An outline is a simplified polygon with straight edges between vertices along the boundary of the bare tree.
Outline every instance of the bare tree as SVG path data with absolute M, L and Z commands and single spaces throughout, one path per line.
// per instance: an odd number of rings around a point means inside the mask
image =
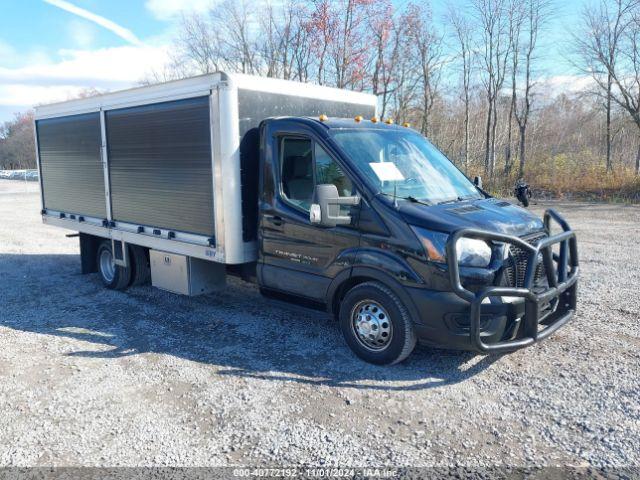
M 309 30 L 314 32 L 311 38 L 311 44 L 313 53 L 316 59 L 316 82 L 321 85 L 325 84 L 327 80 L 327 67 L 329 51 L 333 38 L 333 32 L 337 27 L 337 20 L 336 15 L 331 6 L 330 0 L 315 0 L 314 7 L 308 26 Z
M 583 32 L 574 38 L 585 70 L 589 72 L 605 97 L 607 116 L 607 170 L 611 172 L 611 102 L 613 102 L 629 114 L 637 126 L 640 134 L 640 20 L 640 0 L 602 0 L 598 8 L 584 10 L 583 18 Z M 640 173 L 640 147 L 636 156 L 636 173 Z
M 574 35 L 582 67 L 586 73 L 592 76 L 596 82 L 598 90 L 596 94 L 603 97 L 606 120 L 606 132 L 605 136 L 606 154 L 606 168 L 609 173 L 613 169 L 611 153 L 612 137 L 611 130 L 613 78 L 607 67 L 594 57 L 592 49 L 587 45 L 591 39 L 597 44 L 597 48 L 606 55 L 606 64 L 614 65 L 617 57 L 617 52 L 621 37 L 622 19 L 625 7 L 622 1 L 601 0 L 597 6 L 588 6 L 584 8 L 582 16 L 582 27 L 584 31 Z
M 520 55 L 525 16 L 525 2 L 528 0 L 509 0 L 509 41 L 512 46 L 511 59 L 511 97 L 509 107 L 507 130 L 507 138 L 505 146 L 505 160 L 504 171 L 506 176 L 509 176 L 512 165 L 512 147 L 513 123 L 517 108 L 518 80 L 520 61 Z
M 370 32 L 366 27 L 370 22 L 371 11 L 373 3 L 369 0 L 335 0 L 337 7 L 334 11 L 334 27 L 330 49 L 334 72 L 334 85 L 338 88 L 356 88 L 361 83 L 367 72 L 366 63 L 368 56 L 368 50 Z
M 304 82 L 309 81 L 310 75 L 310 69 L 313 63 L 312 48 L 312 34 L 310 26 L 310 15 L 306 8 L 300 3 L 296 4 L 292 2 L 292 7 L 295 11 L 292 39 L 292 55 L 293 67 L 292 78 Z
M 153 72 L 142 83 L 150 83 L 185 77 L 190 75 L 210 73 L 221 70 L 254 74 L 261 73 L 260 62 L 260 50 L 254 37 L 256 20 L 245 0 L 237 1 L 225 0 L 211 8 L 208 15 L 194 14 L 182 17 L 180 28 L 180 32 L 176 41 L 176 50 L 163 70 Z
M 504 83 L 508 61 L 511 50 L 509 30 L 510 25 L 507 10 L 506 0 L 472 0 L 471 4 L 477 21 L 479 30 L 478 49 L 484 69 L 483 81 L 486 91 L 487 109 L 485 129 L 485 174 L 492 178 L 494 174 L 496 159 L 496 134 L 498 122 L 498 98 Z
M 523 176 L 526 163 L 526 157 L 527 127 L 532 109 L 534 82 L 533 71 L 539 39 L 539 35 L 541 30 L 550 17 L 552 12 L 551 8 L 552 4 L 549 0 L 514 0 L 522 6 L 517 10 L 516 27 L 511 31 L 514 33 L 512 59 L 512 97 L 511 110 L 518 125 L 519 139 L 519 163 L 518 176 Z M 509 154 L 505 166 L 506 173 L 510 174 L 511 164 L 510 152 L 511 144 L 509 139 Z
M 462 96 L 464 104 L 464 158 L 463 162 L 465 174 L 468 170 L 469 166 L 470 108 L 470 101 L 471 79 L 473 63 L 472 29 L 467 18 L 459 12 L 459 9 L 450 4 L 448 10 L 448 19 L 453 29 L 455 40 L 457 44 L 459 57 L 462 65 Z
M 306 79 L 308 75 L 308 64 L 310 60 L 310 48 L 308 44 L 307 12 L 300 0 L 288 0 L 283 4 L 275 6 L 269 3 L 260 15 L 261 19 L 260 25 L 261 29 L 258 38 L 258 42 L 261 46 L 262 63 L 266 76 L 287 79 Z
M 281 75 L 286 79 L 286 58 L 287 54 L 286 50 L 289 39 L 288 34 L 290 30 L 290 24 L 289 19 L 285 17 L 283 26 L 279 24 L 275 9 L 272 4 L 267 4 L 262 12 L 260 24 L 261 28 L 260 51 L 265 68 L 265 75 L 268 77 L 278 77 Z
M 398 16 L 395 21 L 395 34 L 398 41 L 398 58 L 395 68 L 393 87 L 392 92 L 394 115 L 399 123 L 409 122 L 411 116 L 415 105 L 419 102 L 421 78 L 419 74 L 420 67 L 415 54 L 415 48 L 412 42 L 403 41 L 405 37 L 411 38 L 408 32 L 411 28 L 411 24 L 415 10 L 413 6 L 409 5 L 407 9 Z
M 221 55 L 218 49 L 219 43 L 212 28 L 211 24 L 204 16 L 193 14 L 188 16 L 183 16 L 181 23 L 181 28 L 177 43 L 180 61 L 174 61 L 172 66 L 176 67 L 181 63 L 186 63 L 192 65 L 196 73 L 203 74 L 214 72 L 220 69 L 219 63 Z
M 438 88 L 441 77 L 443 65 L 443 36 L 437 32 L 433 26 L 432 13 L 427 4 L 420 7 L 413 7 L 412 20 L 410 24 L 410 37 L 415 46 L 418 61 L 419 81 L 422 93 L 421 117 L 421 131 L 424 136 L 429 136 L 430 119 L 436 97 L 438 93 Z
M 406 80 L 406 76 L 402 75 L 399 71 L 402 67 L 401 63 L 406 52 L 404 48 L 407 28 L 404 18 L 397 19 L 394 15 L 391 3 L 386 1 L 378 11 L 371 15 L 369 21 L 375 48 L 371 78 L 372 92 L 380 98 L 381 109 L 380 113 L 382 117 L 386 116 L 393 93 L 398 89 L 403 87 L 402 83 Z
M 589 10 L 578 44 L 583 72 L 595 78 L 598 95 L 548 95 L 538 84 L 538 68 L 545 22 L 551 14 L 551 4 L 558 0 L 468 0 L 451 3 L 447 17 L 452 48 L 444 48 L 442 31 L 435 27 L 428 5 L 391 0 L 280 0 L 270 3 L 249 4 L 248 0 L 219 0 L 208 14 L 183 18 L 169 63 L 146 80 L 150 83 L 218 70 L 252 73 L 371 92 L 379 96 L 383 115 L 413 123 L 449 156 L 459 162 L 471 176 L 485 171 L 489 188 L 505 192 L 511 185 L 510 172 L 527 169 L 527 179 L 537 186 L 555 191 L 572 188 L 603 192 L 625 182 L 627 193 L 640 199 L 632 170 L 640 170 L 640 84 L 638 71 L 640 23 L 639 0 L 599 0 L 602 6 Z M 15 147 L 27 143 L 32 156 L 32 141 L 20 143 L 21 129 L 11 125 L 0 133 L 0 165 L 25 165 L 27 160 L 16 161 Z M 607 166 L 620 165 L 615 175 L 602 176 L 605 129 L 608 140 Z M 497 153 L 505 147 L 505 168 L 496 169 Z M 606 126 L 603 105 L 608 111 Z
M 257 43 L 255 37 L 257 32 L 255 12 L 246 0 L 225 0 L 210 10 L 211 31 L 215 33 L 215 43 L 219 46 L 217 50 L 221 60 L 220 64 L 229 70 L 247 74 L 261 74 Z

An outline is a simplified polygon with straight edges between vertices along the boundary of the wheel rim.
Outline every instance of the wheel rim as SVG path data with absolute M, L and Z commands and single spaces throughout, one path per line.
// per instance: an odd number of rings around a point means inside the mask
M 380 351 L 385 349 L 391 342 L 393 331 L 393 327 L 390 317 L 384 308 L 378 303 L 372 300 L 363 300 L 355 305 L 351 313 L 351 328 L 355 337 L 362 346 L 371 351 Z
M 103 277 L 108 283 L 112 282 L 115 276 L 115 266 L 113 258 L 111 251 L 107 249 L 103 249 L 100 255 L 100 270 Z

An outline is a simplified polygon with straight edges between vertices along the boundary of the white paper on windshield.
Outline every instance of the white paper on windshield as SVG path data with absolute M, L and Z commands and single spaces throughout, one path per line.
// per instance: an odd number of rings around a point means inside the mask
M 396 166 L 393 162 L 374 162 L 368 163 L 380 181 L 402 181 L 406 179 L 401 172 Z

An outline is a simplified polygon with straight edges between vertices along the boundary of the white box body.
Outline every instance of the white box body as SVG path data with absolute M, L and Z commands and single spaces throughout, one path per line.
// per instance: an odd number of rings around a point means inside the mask
M 39 106 L 35 110 L 36 148 L 42 196 L 43 223 L 149 248 L 225 264 L 242 264 L 256 261 L 258 257 L 257 220 L 257 197 L 259 172 L 256 163 L 259 153 L 259 144 L 252 136 L 264 118 L 287 116 L 316 116 L 322 113 L 335 117 L 372 116 L 376 111 L 377 99 L 374 95 L 282 80 L 218 72 L 212 74 L 59 103 Z M 145 108 L 150 111 L 163 105 L 204 99 L 199 111 L 208 113 L 207 128 L 198 134 L 199 141 L 207 141 L 209 146 L 203 167 L 207 182 L 198 182 L 201 170 L 185 168 L 181 163 L 162 163 L 163 168 L 148 168 L 143 178 L 152 181 L 141 189 L 129 172 L 138 167 L 118 159 L 110 139 L 118 129 L 108 128 L 115 115 L 127 116 L 132 110 Z M 51 155 L 83 144 L 69 136 L 78 130 L 46 135 L 62 122 L 76 120 L 83 115 L 94 120 L 85 133 L 96 145 L 81 154 L 90 158 L 91 169 L 77 167 L 73 161 L 60 154 L 54 165 Z M 171 166 L 186 183 L 197 187 L 198 195 L 211 195 L 212 201 L 206 204 L 188 200 L 166 172 Z M 181 225 L 185 219 L 198 218 L 204 210 L 209 226 L 202 231 L 197 225 Z M 158 158 L 163 157 L 153 149 L 152 135 L 140 143 L 141 150 Z M 62 178 L 74 180 L 65 183 L 47 170 L 61 165 L 71 173 Z M 180 215 L 168 213 L 162 205 L 181 205 Z M 134 191 L 123 198 L 124 188 Z M 148 126 L 154 123 L 136 123 L 137 126 Z

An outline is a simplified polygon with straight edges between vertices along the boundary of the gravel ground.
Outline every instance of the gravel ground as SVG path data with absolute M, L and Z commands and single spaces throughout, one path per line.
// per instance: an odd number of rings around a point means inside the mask
M 41 224 L 36 184 L 0 180 L 0 466 L 214 466 L 223 465 L 466 466 L 470 467 L 556 465 L 621 467 L 640 466 L 640 324 L 640 256 L 640 208 L 608 205 L 556 204 L 579 234 L 582 271 L 578 314 L 574 321 L 543 343 L 505 356 L 485 356 L 419 347 L 405 363 L 392 367 L 374 367 L 354 358 L 327 315 L 262 298 L 255 287 L 234 280 L 219 294 L 189 299 L 147 287 L 136 287 L 124 293 L 105 290 L 96 275 L 80 276 L 77 238 L 65 238 L 66 231 Z

